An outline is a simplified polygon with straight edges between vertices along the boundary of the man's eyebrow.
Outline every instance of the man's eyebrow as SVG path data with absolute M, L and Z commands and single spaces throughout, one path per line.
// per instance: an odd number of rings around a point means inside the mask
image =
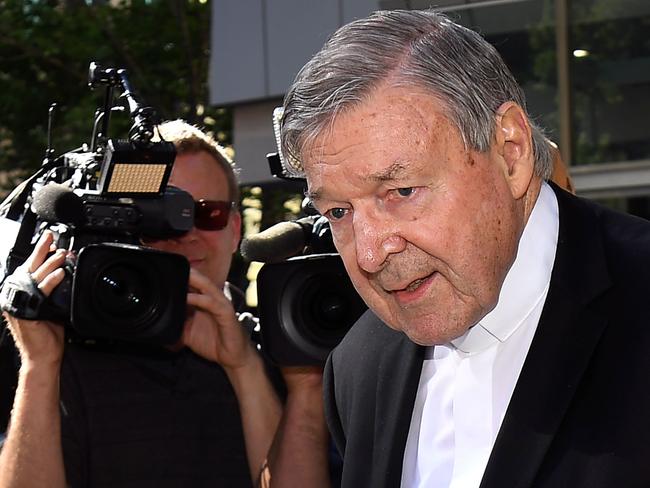
M 396 161 L 388 167 L 376 173 L 372 173 L 368 177 L 369 180 L 377 182 L 394 181 L 406 178 L 408 166 L 404 161 Z M 323 200 L 323 192 L 321 188 L 316 188 L 314 189 L 309 189 L 305 191 L 305 196 L 312 201 Z
M 304 193 L 305 197 L 311 201 L 317 201 L 321 199 L 322 199 L 322 190 L 318 189 L 314 189 L 314 190 L 307 189 Z
M 375 173 L 369 175 L 369 179 L 374 181 L 381 182 L 399 180 L 404 178 L 407 169 L 407 165 L 401 161 L 396 161 L 388 167 L 383 170 L 379 172 Z

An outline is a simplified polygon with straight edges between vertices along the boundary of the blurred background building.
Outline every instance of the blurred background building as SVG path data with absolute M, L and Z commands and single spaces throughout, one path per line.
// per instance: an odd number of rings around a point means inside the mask
M 548 131 L 549 137 L 559 145 L 564 160 L 568 165 L 578 193 L 624 211 L 650 218 L 650 0 L 438 0 L 434 5 L 464 25 L 482 33 L 500 52 L 525 90 L 530 112 Z M 270 180 L 265 154 L 276 150 L 271 121 L 273 108 L 280 105 L 285 91 L 300 68 L 322 45 L 329 35 L 341 25 L 379 9 L 421 9 L 433 4 L 429 1 L 403 0 L 214 0 L 212 4 L 212 29 L 209 83 L 211 105 L 233 109 L 233 143 L 243 183 L 247 185 L 265 184 Z

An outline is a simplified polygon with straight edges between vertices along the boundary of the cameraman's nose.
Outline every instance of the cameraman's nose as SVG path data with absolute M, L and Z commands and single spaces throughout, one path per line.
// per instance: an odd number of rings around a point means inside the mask
M 177 241 L 181 243 L 189 242 L 193 242 L 199 239 L 198 235 L 199 237 L 199 230 L 194 226 L 192 226 L 190 230 L 186 233 L 174 238 Z
M 374 273 L 382 269 L 387 258 L 392 254 L 405 250 L 406 242 L 397 232 L 397 227 L 391 219 L 380 214 L 354 212 L 353 219 L 353 229 L 357 263 L 360 268 L 369 273 Z
M 178 236 L 170 237 L 161 241 L 158 241 L 154 247 L 157 247 L 169 251 L 176 251 L 176 248 L 180 246 L 184 246 L 188 244 L 191 244 L 198 240 L 198 233 L 197 228 L 193 227 L 186 233 Z

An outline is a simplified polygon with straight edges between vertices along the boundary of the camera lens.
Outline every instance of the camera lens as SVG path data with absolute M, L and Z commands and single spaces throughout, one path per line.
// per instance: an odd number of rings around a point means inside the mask
M 309 335 L 314 342 L 329 346 L 333 346 L 338 343 L 356 317 L 353 313 L 349 290 L 345 286 L 344 280 L 338 280 L 336 275 L 323 274 L 307 280 L 303 285 L 302 294 L 298 302 L 299 306 L 296 321 L 303 324 Z
M 103 243 L 86 246 L 80 251 L 74 277 L 72 298 L 72 328 L 83 337 L 116 339 L 153 344 L 174 344 L 180 337 L 185 319 L 187 287 L 189 272 L 189 264 L 183 256 L 122 243 Z
M 100 309 L 111 312 L 114 316 L 122 317 L 129 316 L 139 316 L 146 311 L 150 302 L 150 296 L 140 274 L 121 263 L 108 265 L 98 277 L 95 286 L 97 305 Z
M 286 321 L 282 326 L 292 329 L 290 335 L 299 337 L 298 341 L 310 345 L 314 350 L 327 351 L 335 346 L 341 339 L 363 311 L 365 307 L 356 294 L 351 284 L 342 270 L 328 269 L 307 277 L 297 288 L 290 287 L 296 292 L 292 299 L 294 306 L 291 321 Z
M 341 321 L 345 319 L 349 312 L 349 300 L 336 293 L 329 293 L 321 297 L 320 301 L 317 303 L 316 312 L 318 316 L 322 317 L 323 327 L 327 329 L 338 329 L 341 325 Z
M 159 281 L 149 267 L 143 265 L 147 259 L 142 259 L 143 263 L 138 262 L 133 255 L 116 252 L 104 255 L 102 261 L 97 264 L 96 273 L 88 285 L 89 289 L 90 304 L 95 316 L 110 324 L 113 331 L 118 334 L 126 334 L 131 338 L 156 326 L 156 322 L 164 303 L 165 291 L 160 289 Z
M 274 362 L 283 365 L 323 364 L 328 355 L 367 308 L 353 286 L 346 272 L 340 256 L 336 254 L 321 254 L 296 257 L 283 262 L 264 265 L 257 277 L 262 347 Z

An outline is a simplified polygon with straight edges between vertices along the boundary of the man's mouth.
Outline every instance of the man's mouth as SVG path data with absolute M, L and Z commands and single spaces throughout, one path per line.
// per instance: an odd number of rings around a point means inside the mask
M 402 290 L 397 290 L 400 291 L 405 291 L 410 292 L 414 291 L 425 281 L 430 277 L 428 276 L 423 278 L 417 279 L 409 284 L 409 285 Z
M 398 301 L 404 304 L 412 302 L 420 298 L 425 294 L 434 278 L 437 273 L 436 272 L 424 277 L 416 279 L 403 288 L 399 289 L 395 289 L 390 292 Z

